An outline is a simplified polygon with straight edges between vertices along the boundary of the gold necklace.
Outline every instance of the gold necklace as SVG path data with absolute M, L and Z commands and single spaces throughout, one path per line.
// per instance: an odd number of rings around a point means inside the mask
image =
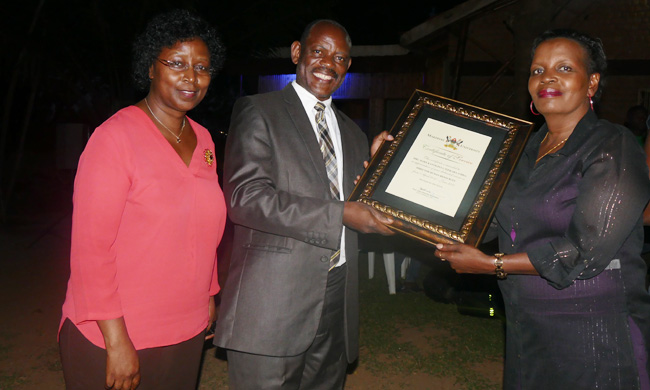
M 536 159 L 536 163 L 538 163 L 541 159 L 549 154 L 554 151 L 562 145 L 568 140 L 568 137 L 561 141 L 546 152 L 541 156 Z M 540 144 L 541 145 L 546 139 L 548 135 L 548 131 L 544 138 Z
M 184 128 L 186 121 L 185 116 L 184 116 L 181 129 L 179 134 L 177 135 L 164 124 L 153 112 L 150 107 L 146 97 L 145 98 L 145 103 L 153 117 L 167 130 L 176 138 L 176 143 L 181 143 L 181 138 L 180 138 L 184 130 Z

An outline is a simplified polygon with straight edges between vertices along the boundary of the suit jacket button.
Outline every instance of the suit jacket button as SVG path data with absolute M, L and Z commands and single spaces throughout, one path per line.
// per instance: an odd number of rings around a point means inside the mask
M 323 262 L 327 262 L 329 261 L 329 257 L 325 256 L 321 256 L 320 261 Z

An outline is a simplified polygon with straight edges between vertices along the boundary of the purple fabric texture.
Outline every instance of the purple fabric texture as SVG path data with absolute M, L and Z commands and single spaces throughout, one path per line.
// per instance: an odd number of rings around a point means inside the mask
M 530 140 L 496 213 L 500 251 L 507 253 L 526 252 L 541 276 L 510 275 L 500 283 L 507 314 L 506 360 L 504 389 L 576 390 L 583 389 L 647 389 L 647 354 L 650 335 L 650 296 L 645 289 L 646 266 L 640 255 L 643 242 L 642 212 L 650 196 L 650 182 L 643 152 L 629 130 L 597 118 L 590 110 L 577 126 L 563 148 L 535 163 L 541 141 L 547 132 L 545 124 Z M 639 328 L 631 332 L 630 321 Z

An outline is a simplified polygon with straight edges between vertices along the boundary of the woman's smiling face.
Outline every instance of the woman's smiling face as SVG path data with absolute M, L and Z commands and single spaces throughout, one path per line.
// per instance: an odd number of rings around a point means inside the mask
M 528 89 L 537 110 L 543 115 L 570 115 L 574 114 L 580 118 L 586 113 L 590 106 L 589 99 L 597 90 L 600 77 L 598 73 L 589 74 L 587 52 L 579 43 L 573 40 L 564 38 L 555 38 L 540 43 L 535 52 L 530 69 Z
M 174 110 L 186 112 L 197 106 L 204 97 L 208 89 L 211 78 L 209 71 L 210 67 L 210 54 L 206 44 L 199 38 L 186 41 L 180 41 L 171 47 L 162 49 L 158 57 L 150 68 L 150 74 L 151 82 L 149 99 L 162 104 Z M 170 64 L 183 65 L 184 70 L 175 70 Z

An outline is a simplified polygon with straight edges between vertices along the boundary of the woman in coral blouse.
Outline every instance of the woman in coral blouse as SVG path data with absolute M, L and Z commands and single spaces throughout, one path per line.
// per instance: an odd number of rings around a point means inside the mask
M 202 20 L 186 11 L 173 11 L 154 18 L 134 44 L 134 74 L 137 85 L 149 90 L 145 99 L 118 112 L 96 129 L 82 154 L 75 181 L 71 257 L 71 273 L 60 327 L 59 344 L 67 389 L 193 389 L 196 385 L 205 331 L 214 320 L 214 296 L 218 291 L 216 253 L 224 229 L 226 214 L 223 196 L 218 183 L 213 142 L 207 130 L 186 116 L 186 112 L 197 106 L 205 96 L 213 73 L 223 63 L 223 47 L 214 30 Z

